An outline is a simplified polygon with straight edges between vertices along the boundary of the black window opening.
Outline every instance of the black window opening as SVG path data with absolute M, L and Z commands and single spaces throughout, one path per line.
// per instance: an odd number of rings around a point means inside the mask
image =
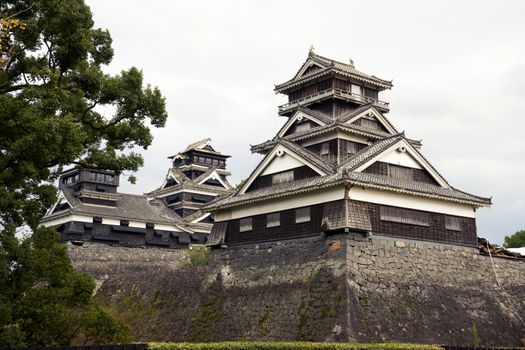
M 72 185 L 74 183 L 78 182 L 80 178 L 80 174 L 78 172 L 77 174 L 67 177 L 63 180 L 63 183 L 67 185 Z
M 445 228 L 448 230 L 457 231 L 461 231 L 461 229 L 459 217 L 446 215 L 445 218 Z
M 103 220 L 101 217 L 93 217 L 93 223 L 96 223 L 101 224 Z
M 310 207 L 303 207 L 305 208 L 300 208 L 296 209 L 295 214 L 295 222 L 297 223 L 301 223 L 310 222 L 311 220 L 311 218 Z
M 170 196 L 166 197 L 166 203 L 169 204 L 177 203 L 181 201 L 180 195 L 176 195 L 174 196 Z
M 123 226 L 129 226 L 129 220 L 120 220 L 120 225 Z
M 401 180 L 413 180 L 413 169 L 408 167 L 400 166 L 392 164 L 388 164 L 388 175 L 389 177 Z
M 422 226 L 430 227 L 429 220 L 429 214 L 426 212 L 409 209 L 394 207 L 384 206 L 380 206 L 380 218 L 382 221 L 386 221 Z
M 267 221 L 266 226 L 267 228 L 276 227 L 280 226 L 280 213 L 278 212 L 276 213 L 271 213 L 266 215 Z
M 379 124 L 377 120 L 365 118 L 362 118 L 361 121 L 361 126 L 362 126 L 374 129 L 379 129 Z
M 113 183 L 114 181 L 114 175 L 112 174 L 107 174 L 96 172 L 90 172 L 89 175 L 91 181 L 103 182 L 108 183 Z
M 294 170 L 288 170 L 290 171 L 279 172 L 281 173 L 276 173 L 272 175 L 272 185 L 275 185 L 288 182 L 294 181 Z
M 328 155 L 330 152 L 330 144 L 329 142 L 325 142 L 321 144 L 320 155 Z
M 193 194 L 191 197 L 192 202 L 201 203 L 205 203 L 209 201 L 210 199 L 206 196 L 205 195 Z
M 252 231 L 252 218 L 250 217 L 248 218 L 244 218 L 239 220 L 239 231 L 242 232 L 247 232 Z

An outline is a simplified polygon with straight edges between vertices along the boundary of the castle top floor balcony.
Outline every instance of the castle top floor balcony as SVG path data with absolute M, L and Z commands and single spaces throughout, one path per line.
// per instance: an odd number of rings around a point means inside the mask
M 384 112 L 389 112 L 389 103 L 381 101 L 372 97 L 365 96 L 359 93 L 352 92 L 337 88 L 329 88 L 324 90 L 316 92 L 310 95 L 299 98 L 279 106 L 279 115 L 285 115 L 300 106 L 306 107 L 314 103 L 328 99 L 335 98 L 354 103 L 361 104 L 373 103 L 380 110 Z

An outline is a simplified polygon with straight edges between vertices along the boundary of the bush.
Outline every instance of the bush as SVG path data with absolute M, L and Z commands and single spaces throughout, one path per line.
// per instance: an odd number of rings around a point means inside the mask
M 210 249 L 206 247 L 195 247 L 195 246 L 190 248 L 188 252 L 191 264 L 194 266 L 207 266 L 209 262 L 210 256 Z
M 154 350 L 304 350 L 395 350 L 442 350 L 442 346 L 436 345 L 408 344 L 388 343 L 367 344 L 353 343 L 326 342 L 322 343 L 307 342 L 219 342 L 215 343 L 149 343 L 148 348 Z

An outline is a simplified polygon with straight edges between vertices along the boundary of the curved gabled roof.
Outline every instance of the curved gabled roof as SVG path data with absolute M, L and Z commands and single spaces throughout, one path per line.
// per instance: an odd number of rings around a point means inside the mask
M 367 74 L 356 69 L 352 63 L 345 63 L 327 58 L 310 51 L 307 59 L 292 79 L 275 86 L 275 92 L 282 92 L 313 79 L 318 78 L 331 73 L 338 73 L 376 86 L 382 89 L 388 89 L 392 87 L 392 82 Z M 310 74 L 302 74 L 309 65 L 317 65 L 320 69 L 315 71 Z

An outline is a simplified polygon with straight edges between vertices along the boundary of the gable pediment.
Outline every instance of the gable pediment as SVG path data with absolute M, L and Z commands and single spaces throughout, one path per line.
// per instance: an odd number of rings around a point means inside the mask
M 323 69 L 327 68 L 327 66 L 325 66 L 309 58 L 303 65 L 293 79 L 299 79 L 306 76 L 314 74 L 319 71 Z
M 256 180 L 260 177 L 284 172 L 302 167 L 308 167 L 314 172 L 322 176 L 326 175 L 327 173 L 311 162 L 303 158 L 295 152 L 282 144 L 278 144 L 267 155 L 261 162 L 239 191 L 239 195 L 245 193 Z
M 214 185 L 219 184 L 226 189 L 230 189 L 230 188 L 229 184 L 225 182 L 222 176 L 214 169 L 214 170 L 210 172 L 210 174 L 206 176 L 197 183 L 201 184 L 205 184 Z
M 350 118 L 343 123 L 349 125 L 357 125 L 370 128 L 375 130 L 385 132 L 394 135 L 398 133 L 391 123 L 375 108 L 373 106 L 360 113 Z
M 428 176 L 429 182 L 431 182 L 445 188 L 451 188 L 447 182 L 422 155 L 405 139 L 401 139 L 400 141 L 365 162 L 355 169 L 356 172 L 369 172 L 369 170 L 375 167 L 380 167 L 380 164 L 391 164 L 402 168 L 415 169 L 424 176 Z M 381 175 L 389 175 L 387 170 L 383 169 L 384 170 L 379 169 L 377 173 Z
M 299 110 L 290 118 L 288 120 L 276 136 L 281 137 L 295 133 L 295 129 L 297 125 L 307 122 L 310 122 L 310 127 L 325 126 L 326 123 L 307 113 L 303 111 Z

